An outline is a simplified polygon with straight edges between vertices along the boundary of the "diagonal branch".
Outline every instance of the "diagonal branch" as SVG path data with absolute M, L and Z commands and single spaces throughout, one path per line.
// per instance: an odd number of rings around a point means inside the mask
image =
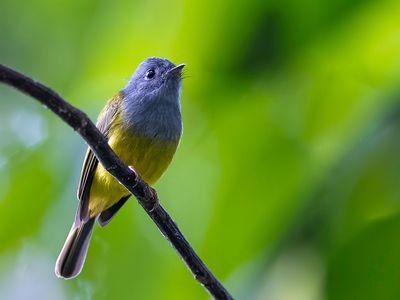
M 157 195 L 152 188 L 145 183 L 136 172 L 132 170 L 122 162 L 120 158 L 115 154 L 109 146 L 107 141 L 94 124 L 90 120 L 87 115 L 67 102 L 54 91 L 40 83 L 28 77 L 5 66 L 0 64 L 0 81 L 36 99 L 56 114 L 65 122 L 78 132 L 87 143 L 106 170 L 111 174 L 133 194 L 160 230 L 164 236 L 172 245 L 179 254 L 198 282 L 205 287 L 212 296 L 216 299 L 234 299 L 202 261 L 190 245 L 181 232 L 176 224 L 161 205 L 155 205 L 159 202 Z

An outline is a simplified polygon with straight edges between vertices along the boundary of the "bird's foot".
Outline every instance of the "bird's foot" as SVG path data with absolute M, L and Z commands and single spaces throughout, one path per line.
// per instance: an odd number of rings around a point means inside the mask
M 145 207 L 148 212 L 152 212 L 159 207 L 159 201 L 157 193 L 155 189 L 146 184 L 143 183 L 145 183 L 141 177 L 139 173 L 137 173 L 133 167 L 129 165 L 129 167 L 135 174 L 137 179 L 137 183 L 139 184 L 141 183 L 143 187 L 142 189 L 144 194 L 138 197 L 141 203 L 145 203 L 144 204 Z
M 155 189 L 151 187 L 149 187 L 150 192 L 151 196 L 150 197 L 152 205 L 151 210 L 150 208 L 149 212 L 152 212 L 159 207 L 159 199 L 157 193 Z

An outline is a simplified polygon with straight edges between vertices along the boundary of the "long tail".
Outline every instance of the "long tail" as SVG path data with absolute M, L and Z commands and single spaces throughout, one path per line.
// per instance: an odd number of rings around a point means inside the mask
M 64 245 L 58 258 L 56 262 L 55 269 L 55 273 L 58 277 L 66 279 L 70 279 L 76 277 L 81 271 L 83 267 L 85 260 L 93 228 L 96 218 L 90 218 L 86 223 L 80 222 L 75 221 L 69 233 Z

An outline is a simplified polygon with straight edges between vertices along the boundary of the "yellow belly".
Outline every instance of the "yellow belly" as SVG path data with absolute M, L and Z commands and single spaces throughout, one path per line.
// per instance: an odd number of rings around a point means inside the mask
M 130 133 L 123 132 L 119 132 L 110 136 L 109 140 L 109 144 L 118 156 L 128 165 L 133 166 L 135 170 L 139 173 L 144 181 L 151 185 L 155 183 L 167 168 L 171 161 L 178 145 L 178 140 L 174 142 L 157 141 L 156 139 L 145 138 L 135 136 Z M 130 194 L 115 178 L 106 171 L 100 163 L 99 163 L 96 169 L 90 192 L 89 203 L 90 217 L 96 216 L 120 200 L 121 198 Z

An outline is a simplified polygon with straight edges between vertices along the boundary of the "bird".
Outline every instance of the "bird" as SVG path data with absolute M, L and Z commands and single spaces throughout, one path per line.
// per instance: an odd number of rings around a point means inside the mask
M 96 126 L 105 137 L 113 150 L 121 159 L 125 163 L 135 170 L 147 184 L 153 185 L 161 176 L 169 165 L 175 153 L 180 141 L 182 133 L 181 97 L 182 71 L 185 64 L 176 65 L 165 58 L 151 57 L 144 60 L 136 69 L 124 88 L 109 100 L 98 116 Z M 87 253 L 94 225 L 96 220 L 101 227 L 106 226 L 130 197 L 131 193 L 111 175 L 105 169 L 98 161 L 92 150 L 88 148 L 83 164 L 77 191 L 78 205 L 74 221 L 63 247 L 57 259 L 55 267 L 55 273 L 58 278 L 70 279 L 79 275 L 83 267 Z

